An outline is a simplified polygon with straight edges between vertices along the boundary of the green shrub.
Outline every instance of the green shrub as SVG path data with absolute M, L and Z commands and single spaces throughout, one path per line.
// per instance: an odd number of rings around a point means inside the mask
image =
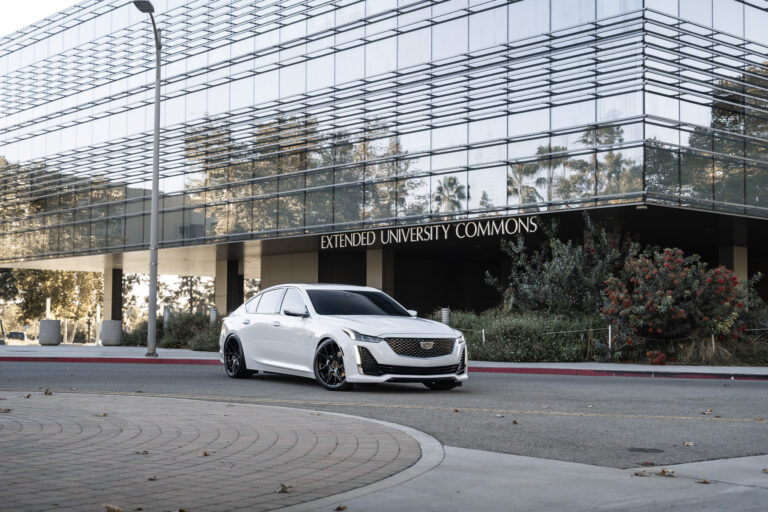
M 543 313 L 533 313 L 511 314 L 496 309 L 479 314 L 468 312 L 451 312 L 450 325 L 464 333 L 470 356 L 473 360 L 527 362 L 569 362 L 589 360 L 599 356 L 604 350 L 606 336 L 599 321 L 593 317 L 582 316 L 575 319 Z M 485 342 L 481 335 L 485 328 Z
M 158 345 L 164 348 L 187 348 L 187 345 L 192 338 L 204 331 L 210 326 L 210 318 L 207 314 L 191 313 L 175 313 L 170 316 L 168 323 L 165 327 L 163 335 Z
M 122 340 L 122 346 L 147 346 L 148 320 L 141 320 L 131 331 L 123 333 Z M 163 336 L 163 317 L 157 317 L 157 339 L 160 340 Z
M 200 330 L 189 339 L 186 345 L 186 348 L 198 351 L 219 351 L 219 338 L 222 322 L 218 317 L 214 323 L 209 322 L 206 326 Z

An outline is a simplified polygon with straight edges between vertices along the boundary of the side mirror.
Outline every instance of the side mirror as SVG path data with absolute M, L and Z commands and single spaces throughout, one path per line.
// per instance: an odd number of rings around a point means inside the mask
M 411 317 L 417 317 L 418 312 L 415 310 L 407 310 Z
M 287 308 L 283 310 L 283 312 L 286 316 L 300 317 L 304 318 L 309 316 L 309 314 L 305 307 L 303 311 L 296 309 L 291 308 Z

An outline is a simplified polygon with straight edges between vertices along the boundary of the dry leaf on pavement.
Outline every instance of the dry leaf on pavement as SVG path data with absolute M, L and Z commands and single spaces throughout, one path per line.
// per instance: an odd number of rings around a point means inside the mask
M 674 471 L 669 470 L 665 469 L 662 469 L 661 472 L 658 473 L 659 476 L 668 477 L 674 477 L 676 476 Z
M 27 399 L 31 398 L 31 394 L 27 394 L 24 398 Z
M 650 475 L 645 471 L 637 471 L 633 473 L 633 477 L 634 476 L 644 477 Z
M 655 466 L 655 464 L 656 463 L 652 462 L 645 461 L 640 463 L 641 466 Z
M 10 413 L 14 410 L 13 409 L 7 408 L 0 408 L 0 413 Z
M 498 418 L 504 418 L 504 415 L 498 414 L 496 414 L 495 417 Z
M 689 447 L 695 446 L 695 444 L 694 442 L 686 441 L 684 442 L 684 446 Z
M 278 488 L 277 493 L 282 494 L 291 492 L 292 486 L 287 486 L 283 483 L 280 483 Z
M 136 451 L 135 453 L 138 454 L 145 455 L 149 453 L 149 451 L 145 449 L 145 450 Z
M 157 476 L 152 475 L 147 478 L 148 481 L 155 481 L 157 480 Z
M 96 413 L 92 415 L 96 417 L 106 417 L 109 415 L 106 413 Z
M 712 410 L 711 408 L 704 411 L 702 411 L 701 414 L 704 415 L 708 415 L 712 414 Z
M 704 484 L 708 484 L 712 483 L 708 480 L 706 479 L 703 479 L 699 480 L 695 483 Z
M 764 468 L 762 471 L 763 473 L 768 474 L 768 468 Z
M 105 510 L 107 512 L 123 512 L 123 509 L 118 506 L 113 505 L 109 504 L 104 504 Z
M 347 507 L 343 505 L 339 505 L 333 510 L 336 512 L 341 512 L 346 510 L 347 508 Z
M 46 388 L 44 392 L 45 393 L 43 394 L 48 396 L 53 394 L 50 390 L 49 388 Z
M 517 425 L 520 423 L 516 420 L 513 420 L 512 423 L 513 425 Z

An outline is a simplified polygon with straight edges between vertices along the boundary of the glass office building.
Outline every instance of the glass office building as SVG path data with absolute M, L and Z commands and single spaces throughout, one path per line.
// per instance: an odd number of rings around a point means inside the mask
M 400 226 L 432 225 L 495 217 L 572 215 L 573 210 L 592 209 L 609 219 L 623 219 L 650 242 L 679 241 L 668 225 L 675 222 L 687 247 L 719 261 L 755 270 L 768 268 L 768 250 L 760 239 L 768 214 L 768 7 L 765 0 L 337 0 L 153 0 L 163 41 L 160 248 L 239 245 L 274 244 L 273 254 L 312 253 L 315 280 L 365 281 L 365 252 L 322 252 L 319 235 Z M 66 262 L 75 257 L 145 251 L 148 245 L 152 155 L 154 47 L 149 19 L 126 0 L 89 0 L 0 40 L 0 265 Z M 393 246 L 395 277 L 382 277 L 398 297 L 421 274 L 406 270 L 455 252 L 466 255 L 477 249 L 458 241 L 441 245 L 431 257 L 425 243 Z M 278 281 L 263 264 L 257 273 L 266 282 Z M 441 299 L 414 299 L 427 308 Z

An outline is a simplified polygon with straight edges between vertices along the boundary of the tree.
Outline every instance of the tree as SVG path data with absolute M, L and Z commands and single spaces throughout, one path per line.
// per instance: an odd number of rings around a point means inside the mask
M 15 269 L 13 273 L 19 292 L 19 312 L 20 320 L 25 321 L 35 320 L 44 316 L 46 308 L 46 299 L 51 297 L 51 311 L 54 317 L 74 321 L 74 326 L 69 340 L 73 340 L 78 326 L 94 316 L 97 304 L 101 304 L 103 300 L 103 282 L 102 273 L 41 270 Z
M 438 181 L 433 198 L 433 202 L 435 206 L 435 212 L 455 212 L 463 209 L 463 202 L 467 199 L 465 186 L 459 183 L 458 178 L 454 176 L 445 176 L 443 179 Z
M 215 300 L 214 293 L 214 285 L 212 279 L 195 276 L 180 276 L 176 283 L 168 286 L 164 286 L 160 293 L 160 297 L 163 303 L 167 305 L 176 305 L 184 309 L 189 313 L 193 313 L 203 306 L 212 304 Z

